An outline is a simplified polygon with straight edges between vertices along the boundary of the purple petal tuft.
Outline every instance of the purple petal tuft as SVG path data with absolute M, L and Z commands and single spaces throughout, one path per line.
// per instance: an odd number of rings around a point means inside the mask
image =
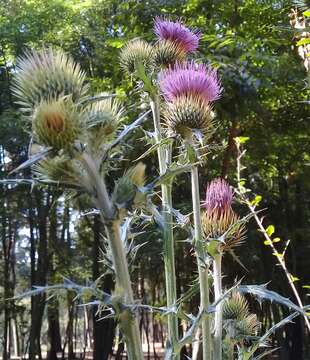
M 188 28 L 183 25 L 180 21 L 174 22 L 164 18 L 156 17 L 154 24 L 154 31 L 159 40 L 170 40 L 175 42 L 179 44 L 186 53 L 194 52 L 198 48 L 200 36 L 200 33 L 197 31 L 192 31 Z
M 231 206 L 233 198 L 233 192 L 230 186 L 225 180 L 219 178 L 210 182 L 207 187 L 206 192 L 206 197 L 205 201 L 203 205 L 207 211 L 213 211 L 217 209 L 219 211 L 223 211 Z
M 207 102 L 212 102 L 220 97 L 222 89 L 216 70 L 203 64 L 197 64 L 193 62 L 187 62 L 180 64 L 176 64 L 175 66 L 161 72 L 159 76 L 159 85 L 165 100 L 171 102 L 181 96 L 189 96 L 198 97 Z

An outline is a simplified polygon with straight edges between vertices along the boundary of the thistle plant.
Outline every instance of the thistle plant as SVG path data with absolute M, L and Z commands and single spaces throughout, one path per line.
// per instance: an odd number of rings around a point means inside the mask
M 143 354 L 137 319 L 137 309 L 157 311 L 167 316 L 168 336 L 165 359 L 177 360 L 183 345 L 193 342 L 197 329 L 202 328 L 202 342 L 203 360 L 222 360 L 223 352 L 228 360 L 233 360 L 236 347 L 238 351 L 238 359 L 249 360 L 275 329 L 287 323 L 297 315 L 307 316 L 300 301 L 300 307 L 263 286 L 238 284 L 223 293 L 222 286 L 222 257 L 243 241 L 245 232 L 244 219 L 240 219 L 233 209 L 234 191 L 224 179 L 216 179 L 208 183 L 204 202 L 200 198 L 198 166 L 203 162 L 205 148 L 215 127 L 214 102 L 220 98 L 222 91 L 221 83 L 216 70 L 207 65 L 187 60 L 187 55 L 195 52 L 199 46 L 200 33 L 190 30 L 179 21 L 174 22 L 165 18 L 155 18 L 154 30 L 157 38 L 153 45 L 139 39 L 132 40 L 120 51 L 120 66 L 140 85 L 136 88 L 147 94 L 151 110 L 121 131 L 124 109 L 117 100 L 104 93 L 96 97 L 90 96 L 85 74 L 73 60 L 62 52 L 46 49 L 39 52 L 28 53 L 19 62 L 14 83 L 14 92 L 31 127 L 32 140 L 42 149 L 18 169 L 33 164 L 33 179 L 36 183 L 61 186 L 65 190 L 86 196 L 100 217 L 105 229 L 108 266 L 114 271 L 116 287 L 113 295 L 105 294 L 95 285 L 82 287 L 70 282 L 64 285 L 51 286 L 47 289 L 67 288 L 77 291 L 80 297 L 91 294 L 104 307 L 108 307 L 118 321 L 125 340 L 129 360 L 143 360 Z M 135 303 L 127 256 L 129 252 L 127 238 L 130 221 L 140 208 L 157 216 L 162 230 L 167 306 L 161 308 Z M 175 175 L 185 171 L 191 171 L 191 190 L 193 213 L 193 226 L 187 226 L 193 234 L 192 244 L 197 261 L 200 298 L 200 307 L 196 315 L 183 313 L 181 299 L 177 299 L 175 264 L 175 242 L 173 228 L 172 182 Z M 157 149 L 159 176 L 149 184 L 145 184 L 145 166 L 142 162 L 130 168 L 115 182 L 112 190 L 106 185 L 106 178 L 113 165 L 112 153 L 131 130 L 135 129 L 150 111 L 153 118 L 154 134 L 151 138 L 152 146 L 148 152 Z M 270 329 L 250 347 L 246 349 L 243 340 L 257 335 L 259 324 L 255 315 L 250 313 L 248 304 L 241 292 L 251 294 L 289 307 L 295 311 Z M 152 202 L 153 189 L 160 185 L 162 202 L 160 211 Z M 176 164 L 172 162 L 172 142 L 181 142 Z M 187 329 L 181 338 L 178 331 L 178 319 L 187 320 Z M 214 293 L 214 303 L 210 305 L 209 292 L 209 281 L 213 279 Z M 255 209 L 247 198 L 243 197 L 255 219 L 258 219 Z M 238 165 L 238 192 L 244 195 L 240 182 L 240 154 Z M 212 335 L 212 312 L 214 312 L 214 331 Z M 31 295 L 45 289 L 34 289 Z
M 213 117 L 211 114 L 211 102 L 219 98 L 221 91 L 220 83 L 215 70 L 205 66 L 196 64 L 193 62 L 186 62 L 163 71 L 160 75 L 160 85 L 161 91 L 166 101 L 166 106 L 164 112 L 164 120 L 171 131 L 181 136 L 182 140 L 187 147 L 192 149 L 195 155 L 188 158 L 192 165 L 191 170 L 192 195 L 194 226 L 194 238 L 193 245 L 195 249 L 198 267 L 200 288 L 201 306 L 202 310 L 207 311 L 209 304 L 209 260 L 203 244 L 200 204 L 200 196 L 197 164 L 198 159 L 196 146 L 194 132 L 197 131 L 203 134 L 210 132 L 213 126 Z M 202 322 L 203 360 L 211 360 L 211 336 L 210 317 L 206 315 Z
M 240 221 L 238 217 L 232 209 L 233 193 L 232 189 L 224 179 L 216 179 L 207 185 L 206 194 L 206 198 L 203 205 L 205 209 L 202 218 L 203 229 L 204 235 L 209 247 L 213 251 L 209 251 L 213 257 L 213 275 L 214 293 L 215 301 L 218 301 L 222 295 L 222 259 L 224 252 L 235 246 L 239 245 L 243 238 L 244 226 Z M 222 360 L 222 303 L 219 303 L 216 308 L 214 323 L 214 359 Z
M 78 189 L 79 193 L 83 193 L 88 195 L 95 209 L 99 211 L 105 229 L 116 281 L 115 298 L 112 302 L 124 336 L 129 358 L 133 360 L 143 360 L 143 355 L 138 325 L 135 313 L 131 309 L 134 305 L 134 300 L 125 248 L 124 244 L 121 238 L 121 226 L 124 218 L 133 205 L 137 203 L 138 188 L 143 185 L 145 167 L 140 164 L 128 171 L 116 184 L 113 194 L 109 194 L 105 180 L 108 166 L 104 166 L 104 161 L 107 157 L 109 149 L 113 144 L 111 140 L 117 129 L 121 115 L 118 105 L 110 100 L 100 102 L 95 105 L 89 105 L 88 97 L 88 86 L 85 82 L 85 75 L 74 62 L 71 58 L 58 51 L 47 50 L 27 54 L 25 58 L 20 59 L 15 80 L 15 94 L 31 122 L 33 138 L 35 142 L 48 150 L 36 155 L 36 159 L 41 160 L 35 167 L 36 180 L 50 184 L 59 184 L 68 189 Z M 114 305 L 121 302 L 124 306 Z
M 157 150 L 160 176 L 163 176 L 167 171 L 171 163 L 171 144 L 167 145 L 163 144 L 164 132 L 161 126 L 160 101 L 160 94 L 156 80 L 158 76 L 157 69 L 173 66 L 176 62 L 185 60 L 186 54 L 194 51 L 198 48 L 199 35 L 184 26 L 180 21 L 174 22 L 163 18 L 157 17 L 154 23 L 154 32 L 157 37 L 157 41 L 152 47 L 142 40 L 134 40 L 130 42 L 121 50 L 120 61 L 123 68 L 130 74 L 134 73 L 138 80 L 142 81 L 144 90 L 148 93 L 150 100 L 150 106 L 153 114 L 154 134 Z M 161 183 L 162 212 L 163 220 L 164 259 L 167 302 L 167 306 L 171 308 L 176 306 L 177 299 L 175 267 L 175 246 L 173 234 L 172 199 L 172 183 Z M 168 335 L 169 343 L 173 351 L 177 348 L 178 338 L 178 319 L 173 310 L 168 315 Z M 178 359 L 178 354 L 174 353 L 173 358 Z

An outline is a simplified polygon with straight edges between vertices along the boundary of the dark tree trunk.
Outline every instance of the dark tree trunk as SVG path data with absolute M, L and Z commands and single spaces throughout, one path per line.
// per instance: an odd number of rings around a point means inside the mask
M 97 314 L 98 307 L 93 307 L 93 360 L 107 360 L 110 354 L 112 354 L 114 336 L 115 328 L 114 320 L 110 319 L 102 320 L 98 321 L 99 318 L 103 316 L 103 314 Z M 99 216 L 95 216 L 93 227 L 94 238 L 93 247 L 93 279 L 94 281 L 99 278 L 100 274 L 99 259 L 100 261 L 100 251 L 101 225 L 101 221 Z M 104 280 L 103 290 L 109 293 L 111 292 L 113 285 L 113 280 L 111 275 L 107 275 Z
M 50 345 L 50 351 L 49 349 L 48 359 L 51 360 L 58 360 L 57 353 L 60 353 L 62 349 L 61 346 L 60 326 L 59 321 L 59 303 L 57 299 L 54 299 L 49 301 L 48 308 L 48 333 Z
M 50 346 L 48 357 L 49 360 L 58 360 L 57 353 L 61 353 L 61 340 L 59 318 L 59 303 L 56 297 L 49 301 L 47 310 L 48 316 L 48 334 Z M 49 242 L 48 246 L 49 248 L 49 278 L 53 282 L 54 275 L 55 269 L 54 270 L 55 251 L 57 247 L 58 243 L 57 224 L 57 204 L 56 200 L 53 206 L 50 211 Z
M 50 203 L 49 194 L 44 193 L 35 190 L 37 210 L 37 223 L 39 236 L 37 256 L 38 256 L 37 267 L 35 274 L 35 285 L 45 286 L 46 285 L 49 263 L 47 233 L 47 219 Z M 35 360 L 36 353 L 42 360 L 41 351 L 41 346 L 40 342 L 42 322 L 45 306 L 45 301 L 46 297 L 44 293 L 33 297 L 31 316 L 31 322 L 29 346 L 29 360 Z

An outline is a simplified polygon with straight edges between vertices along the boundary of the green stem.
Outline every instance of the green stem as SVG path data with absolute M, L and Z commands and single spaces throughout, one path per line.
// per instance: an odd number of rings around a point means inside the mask
M 234 360 L 234 342 L 231 340 L 229 340 L 228 343 L 228 360 Z
M 172 188 L 171 184 L 161 184 L 162 203 L 164 222 L 164 230 L 163 234 L 164 242 L 164 253 L 165 282 L 167 298 L 167 307 L 175 306 L 177 299 L 176 283 L 175 262 L 175 255 L 173 231 L 173 220 L 171 211 L 172 207 Z M 162 140 L 162 136 L 160 120 L 160 101 L 158 95 L 154 95 L 150 101 L 153 117 L 156 143 L 159 144 Z M 176 314 L 170 313 L 168 316 L 168 335 L 169 341 L 173 349 L 177 349 L 178 339 L 178 320 Z M 167 169 L 167 165 L 171 163 L 171 147 L 163 146 L 158 146 L 158 158 L 160 175 L 163 175 Z M 175 353 L 173 359 L 178 360 L 180 355 L 176 354 Z
M 201 223 L 200 200 L 199 188 L 198 173 L 198 168 L 195 166 L 193 166 L 191 172 L 192 199 L 193 203 L 194 229 L 194 244 L 196 255 L 198 267 L 200 288 L 200 308 L 207 312 L 209 305 L 209 293 L 208 272 L 209 268 L 207 263 L 204 262 L 205 257 L 205 252 L 202 241 L 202 228 Z M 202 336 L 203 356 L 203 360 L 211 360 L 211 339 L 210 320 L 209 315 L 205 314 L 204 318 L 202 322 Z
M 214 359 L 218 360 L 222 360 L 222 327 L 223 323 L 222 316 L 222 301 L 216 307 L 215 318 L 215 322 L 214 345 Z M 222 260 L 222 256 L 221 252 L 215 256 L 213 263 L 213 267 L 214 273 L 213 271 L 214 289 L 214 300 L 217 301 L 222 295 L 222 279 L 221 270 Z
M 134 305 L 134 300 L 129 271 L 128 264 L 124 247 L 120 234 L 120 220 L 115 218 L 114 209 L 108 194 L 104 180 L 100 174 L 99 169 L 94 159 L 88 154 L 84 152 L 81 157 L 81 161 L 85 169 L 89 176 L 89 180 L 93 187 L 95 194 L 95 199 L 96 205 L 100 211 L 102 220 L 104 224 L 107 235 L 112 256 L 112 261 L 114 266 L 116 278 L 116 293 L 121 297 L 121 301 L 125 304 Z M 128 353 L 129 360 L 144 360 L 138 324 L 136 317 L 128 310 L 123 310 L 120 314 L 120 326 L 125 338 L 125 341 Z

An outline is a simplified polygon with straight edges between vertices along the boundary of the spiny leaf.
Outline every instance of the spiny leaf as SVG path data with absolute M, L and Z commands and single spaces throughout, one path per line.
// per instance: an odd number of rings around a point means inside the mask
M 265 285 L 243 285 L 239 287 L 239 291 L 243 293 L 246 293 L 251 294 L 259 298 L 260 299 L 268 300 L 272 302 L 276 302 L 289 308 L 293 309 L 304 316 L 305 310 L 296 305 L 290 300 L 273 291 L 267 289 Z
M 15 169 L 10 172 L 10 174 L 18 172 L 21 170 L 31 166 L 32 165 L 37 162 L 46 157 L 51 150 L 52 148 L 49 147 L 42 151 L 32 156 L 26 161 L 20 165 Z
M 164 138 L 166 139 L 162 139 L 160 142 L 153 145 L 145 152 L 139 157 L 134 161 L 138 161 L 142 159 L 156 151 L 156 150 L 164 145 L 167 145 L 173 142 L 173 139 L 171 138 Z

